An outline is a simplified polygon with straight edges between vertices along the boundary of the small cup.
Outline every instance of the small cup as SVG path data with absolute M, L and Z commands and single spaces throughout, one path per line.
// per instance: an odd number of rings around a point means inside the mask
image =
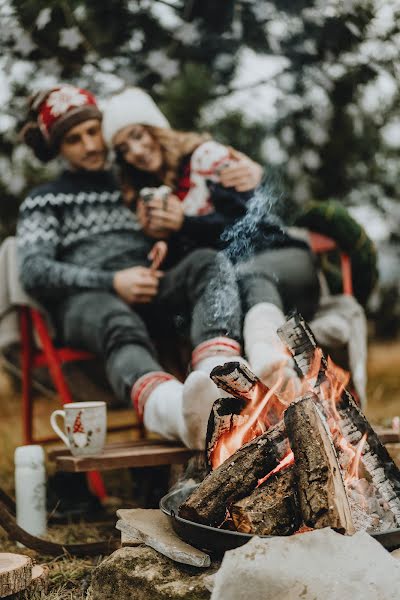
M 101 453 L 104 447 L 105 441 L 107 424 L 106 409 L 106 403 L 101 401 L 96 401 L 92 402 L 88 402 L 66 403 L 63 410 L 55 410 L 50 417 L 50 422 L 53 429 L 69 449 L 74 456 L 86 456 Z M 64 431 L 61 430 L 57 423 L 57 416 L 63 417 L 64 421 Z

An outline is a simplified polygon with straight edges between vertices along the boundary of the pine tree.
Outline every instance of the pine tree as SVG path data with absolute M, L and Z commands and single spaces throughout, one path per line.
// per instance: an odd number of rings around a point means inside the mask
M 396 132 L 399 128 L 398 41 L 400 34 L 400 9 L 396 0 L 388 0 L 383 4 L 377 0 L 273 0 L 232 0 L 226 3 L 207 0 L 111 0 L 101 3 L 90 0 L 54 0 L 50 3 L 42 0 L 0 0 L 0 67 L 5 75 L 0 124 L 0 210 L 1 236 L 13 230 L 18 205 L 27 190 L 36 182 L 50 176 L 55 166 L 43 168 L 18 142 L 16 133 L 25 113 L 27 95 L 40 87 L 64 81 L 88 87 L 101 97 L 121 88 L 124 82 L 143 86 L 160 104 L 173 126 L 182 129 L 207 129 L 219 139 L 266 163 L 268 173 L 275 172 L 291 198 L 301 203 L 310 198 L 336 198 L 348 203 L 370 202 L 385 206 L 396 200 L 399 175 L 398 149 L 400 136 Z M 249 53 L 256 57 L 270 57 L 278 65 L 272 76 L 266 76 L 264 87 L 258 80 L 239 89 L 235 77 Z M 269 118 L 250 107 L 254 96 L 266 90 L 274 90 L 275 107 Z M 375 91 L 388 90 L 382 98 Z

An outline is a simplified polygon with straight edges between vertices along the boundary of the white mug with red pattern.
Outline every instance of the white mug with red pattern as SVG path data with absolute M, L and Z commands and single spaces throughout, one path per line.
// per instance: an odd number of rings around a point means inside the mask
M 64 404 L 63 410 L 55 410 L 50 417 L 50 422 L 53 429 L 66 445 L 74 456 L 84 456 L 93 455 L 101 453 L 104 447 L 107 427 L 106 403 L 101 401 L 95 401 L 91 402 L 86 402 L 68 403 Z M 64 431 L 61 430 L 57 423 L 57 417 L 61 416 L 64 420 Z

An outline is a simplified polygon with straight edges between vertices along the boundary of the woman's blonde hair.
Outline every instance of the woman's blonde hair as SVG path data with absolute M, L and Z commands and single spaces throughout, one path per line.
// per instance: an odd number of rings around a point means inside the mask
M 212 137 L 206 133 L 200 134 L 193 132 L 184 132 L 166 128 L 161 128 L 148 125 L 142 125 L 160 145 L 163 157 L 163 164 L 162 169 L 158 177 L 158 181 L 173 188 L 175 187 L 178 179 L 180 166 L 183 158 L 191 154 L 200 145 Z M 154 185 L 155 176 L 143 172 L 129 164 L 120 155 L 118 161 L 121 168 L 121 182 L 124 189 L 131 188 L 135 196 L 140 189 L 147 185 Z
M 206 133 L 200 134 L 193 132 L 183 132 L 172 129 L 153 127 L 155 126 L 144 126 L 149 132 L 160 144 L 164 159 L 163 164 L 162 179 L 164 184 L 174 187 L 176 183 L 181 162 L 184 157 L 192 154 L 195 149 L 204 142 L 210 139 L 210 135 Z

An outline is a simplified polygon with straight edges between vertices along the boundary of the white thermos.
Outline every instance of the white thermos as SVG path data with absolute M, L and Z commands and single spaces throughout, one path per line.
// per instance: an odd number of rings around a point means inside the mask
M 37 536 L 43 536 L 46 532 L 46 485 L 45 458 L 43 448 L 38 445 L 27 445 L 16 448 L 14 457 L 15 463 L 15 478 L 16 512 L 17 524 L 26 531 L 31 534 Z

